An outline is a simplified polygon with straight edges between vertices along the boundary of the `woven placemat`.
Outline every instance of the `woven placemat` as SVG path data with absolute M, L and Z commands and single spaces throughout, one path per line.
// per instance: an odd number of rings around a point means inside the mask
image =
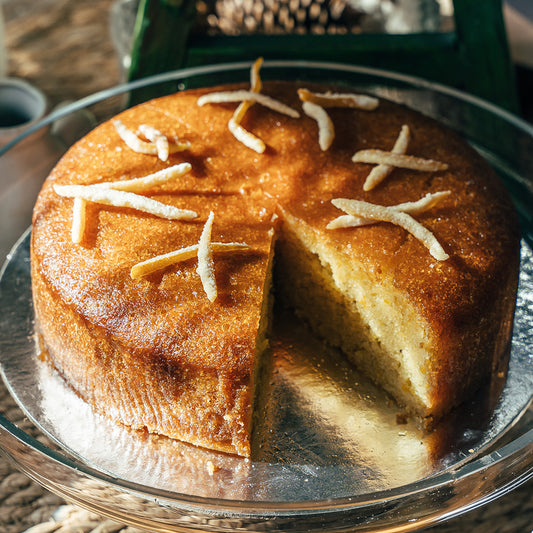
M 45 489 L 17 470 L 6 457 L 0 454 L 0 533 L 116 533 L 137 533 L 145 531 L 119 523 L 72 505 Z M 529 482 L 494 502 L 456 518 L 428 529 L 432 533 L 530 533 L 533 529 L 533 482 Z M 22 429 L 41 440 L 45 439 L 38 432 L 31 422 L 25 418 L 3 385 L 0 383 L 0 411 Z

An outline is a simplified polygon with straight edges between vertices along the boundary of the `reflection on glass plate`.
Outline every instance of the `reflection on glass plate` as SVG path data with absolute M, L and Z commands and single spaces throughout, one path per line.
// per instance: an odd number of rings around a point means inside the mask
M 531 295 L 533 291 L 533 255 L 527 244 L 523 243 L 519 294 L 514 337 L 507 380 L 500 374 L 470 402 L 456 410 L 430 434 L 424 434 L 414 423 L 398 424 L 396 417 L 398 410 L 388 398 L 347 363 L 341 355 L 318 342 L 287 311 L 279 310 L 274 330 L 273 367 L 266 379 L 269 383 L 268 400 L 261 408 L 261 424 L 255 436 L 255 450 L 251 461 L 201 449 L 166 438 L 133 431 L 113 423 L 93 412 L 38 355 L 38 340 L 33 329 L 28 232 L 11 254 L 0 283 L 3 312 L 12 317 L 7 334 L 13 339 L 10 353 L 2 355 L 2 372 L 9 389 L 27 415 L 50 437 L 75 456 L 111 476 L 158 489 L 197 496 L 250 501 L 294 501 L 349 497 L 399 487 L 439 473 L 475 457 L 504 434 L 528 407 L 533 389 L 533 371 L 527 347 L 531 345 Z
M 405 531 L 431 524 L 500 495 L 533 475 L 533 431 L 529 406 L 533 389 L 533 330 L 530 326 L 533 317 L 532 184 L 526 177 L 533 168 L 533 133 L 508 115 L 470 97 L 411 78 L 355 67 L 294 62 L 265 62 L 264 77 L 331 81 L 404 103 L 438 119 L 466 137 L 499 171 L 517 203 L 523 225 L 521 277 L 507 379 L 498 376 L 467 404 L 454 412 L 430 435 L 422 433 L 412 421 L 398 425 L 395 406 L 336 352 L 325 348 L 285 310 L 278 310 L 267 396 L 275 400 L 260 404 L 261 425 L 256 435 L 252 461 L 204 450 L 165 438 L 131 431 L 95 414 L 38 355 L 38 342 L 33 327 L 29 257 L 29 232 L 24 235 L 7 259 L 0 284 L 0 364 L 6 383 L 24 411 L 53 443 L 42 444 L 14 425 L 9 413 L 0 413 L 0 446 L 19 466 L 52 491 L 104 515 L 161 532 L 197 529 L 213 531 L 252 530 L 293 531 L 346 530 L 358 527 L 362 532 L 400 526 Z M 147 86 L 152 94 L 164 85 L 165 91 L 248 79 L 249 63 L 186 70 L 136 82 L 77 104 L 42 123 L 44 128 L 58 117 Z M 28 188 L 16 186 L 0 197 L 0 226 L 13 208 L 29 213 L 35 197 L 21 194 Z M 23 230 L 9 233 L 13 242 Z

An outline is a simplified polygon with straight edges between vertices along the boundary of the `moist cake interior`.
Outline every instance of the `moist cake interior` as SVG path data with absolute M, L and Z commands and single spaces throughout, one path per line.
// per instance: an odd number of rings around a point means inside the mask
M 392 287 L 377 283 L 356 263 L 347 263 L 319 239 L 303 224 L 286 217 L 280 236 L 277 241 L 276 268 L 276 279 L 279 285 L 279 293 L 294 309 L 297 315 L 305 321 L 317 335 L 330 345 L 340 348 L 359 369 L 390 393 L 408 411 L 419 416 L 427 416 L 430 403 L 428 395 L 430 388 L 426 374 L 420 370 L 429 368 L 426 345 L 429 337 L 428 329 L 403 296 Z

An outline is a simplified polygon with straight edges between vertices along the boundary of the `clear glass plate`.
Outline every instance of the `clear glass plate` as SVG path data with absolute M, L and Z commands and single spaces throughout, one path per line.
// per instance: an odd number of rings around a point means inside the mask
M 196 68 L 170 73 L 111 89 L 58 111 L 1 151 L 0 166 L 9 180 L 0 196 L 1 250 L 3 254 L 19 235 L 24 234 L 7 258 L 0 283 L 0 363 L 7 386 L 35 427 L 24 423 L 21 411 L 10 404 L 0 415 L 0 447 L 24 471 L 52 491 L 104 515 L 161 532 L 192 530 L 222 531 L 235 529 L 280 531 L 349 530 L 411 530 L 449 518 L 504 494 L 533 475 L 533 415 L 529 406 L 533 389 L 533 285 L 532 222 L 533 128 L 508 113 L 465 94 L 410 77 L 363 68 L 333 64 L 298 62 L 265 62 L 262 78 L 327 81 L 401 102 L 435 118 L 459 132 L 485 156 L 505 180 L 520 212 L 523 228 L 521 279 L 508 378 L 502 390 L 502 380 L 487 385 L 486 390 L 427 437 L 413 427 L 395 424 L 395 411 L 384 396 L 332 353 L 325 359 L 324 349 L 300 329 L 277 326 L 277 336 L 294 344 L 290 353 L 284 353 L 279 343 L 272 383 L 273 396 L 279 400 L 263 408 L 266 424 L 257 439 L 260 451 L 249 461 L 199 449 L 166 439 L 141 435 L 116 427 L 94 414 L 35 356 L 29 272 L 29 239 L 24 230 L 31 221 L 31 209 L 41 183 L 71 139 L 58 145 L 57 125 L 115 101 L 116 106 L 181 89 L 249 79 L 249 63 Z

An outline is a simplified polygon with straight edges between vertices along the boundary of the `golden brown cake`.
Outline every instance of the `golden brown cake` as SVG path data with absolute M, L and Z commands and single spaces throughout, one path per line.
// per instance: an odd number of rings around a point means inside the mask
M 226 452 L 249 456 L 255 379 L 267 343 L 272 265 L 275 289 L 324 341 L 336 346 L 410 412 L 421 418 L 438 418 L 465 399 L 487 378 L 509 342 L 516 293 L 520 235 L 514 209 L 504 188 L 488 164 L 460 138 L 437 123 L 405 107 L 382 100 L 361 110 L 339 101 L 329 107 L 325 88 L 289 82 L 268 82 L 260 92 L 298 112 L 290 117 L 263 100 L 246 107 L 233 126 L 228 126 L 240 101 L 251 98 L 249 92 L 236 95 L 237 102 L 199 101 L 200 95 L 248 89 L 244 86 L 185 91 L 131 108 L 95 129 L 70 149 L 46 180 L 34 209 L 31 257 L 36 322 L 49 359 L 69 384 L 99 411 L 124 424 Z M 176 178 L 132 194 L 194 212 L 189 218 L 171 220 L 130 207 L 80 200 L 81 190 L 101 195 L 119 182 L 140 178 L 185 162 L 191 169 Z M 132 278 L 132 267 L 153 257 L 196 245 L 189 258 Z M 422 170 L 389 166 L 382 181 L 371 188 L 364 185 L 371 170 L 382 163 L 362 163 L 358 157 L 385 157 L 394 150 L 402 165 L 422 165 Z M 85 228 L 76 243 L 72 237 L 73 207 L 86 210 Z M 415 202 L 435 192 L 443 195 L 423 209 L 401 206 L 391 214 L 390 206 Z M 261 154 L 242 143 L 243 127 L 265 145 Z M 184 145 L 166 157 L 154 148 L 161 139 Z M 137 133 L 137 149 L 128 148 L 120 129 L 136 132 L 141 125 L 150 127 Z M 364 211 L 367 225 L 355 225 L 353 209 Z M 402 149 L 398 134 L 407 125 L 411 139 Z M 101 188 L 61 189 L 65 185 L 104 184 Z M 212 243 L 238 243 L 234 250 L 223 249 Z M 335 135 L 326 140 L 328 123 Z

